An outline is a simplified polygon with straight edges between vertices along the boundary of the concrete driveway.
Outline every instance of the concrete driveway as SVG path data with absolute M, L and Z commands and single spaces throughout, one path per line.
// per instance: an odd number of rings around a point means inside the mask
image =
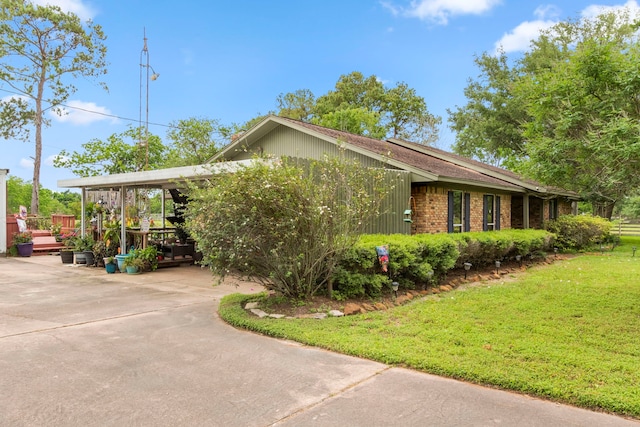
M 56 255 L 27 258 L 0 258 L 0 426 L 326 426 L 570 426 L 639 426 L 638 422 L 445 379 L 236 330 L 222 322 L 216 314 L 219 299 L 225 294 L 258 292 L 262 288 L 249 282 L 213 287 L 211 274 L 194 266 L 175 267 L 135 276 L 123 274 L 108 275 L 101 269 L 63 265 Z

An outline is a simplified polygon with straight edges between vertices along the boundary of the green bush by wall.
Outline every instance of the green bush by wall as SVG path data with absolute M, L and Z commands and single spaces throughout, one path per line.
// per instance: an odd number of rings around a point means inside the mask
M 396 280 L 405 289 L 434 285 L 445 276 L 450 269 L 462 267 L 463 263 L 471 262 L 476 268 L 492 264 L 496 261 L 519 255 L 525 256 L 553 248 L 554 235 L 545 230 L 506 230 L 491 232 L 477 232 L 456 234 L 382 235 L 363 235 L 359 240 L 348 252 L 333 277 L 335 298 L 377 297 Z M 377 258 L 376 246 L 389 245 L 389 260 L 388 271 L 384 272 Z

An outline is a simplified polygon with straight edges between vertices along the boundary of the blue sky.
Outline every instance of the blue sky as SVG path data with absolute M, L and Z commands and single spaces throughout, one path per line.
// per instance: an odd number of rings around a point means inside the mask
M 425 99 L 430 112 L 442 117 L 441 137 L 435 146 L 447 150 L 456 139 L 447 126 L 447 110 L 466 104 L 463 92 L 469 78 L 477 78 L 478 70 L 473 63 L 474 55 L 494 51 L 501 45 L 512 58 L 524 51 L 540 29 L 562 20 L 591 16 L 604 7 L 639 7 L 636 0 L 598 0 L 594 1 L 560 0 L 549 2 L 513 0 L 328 0 L 313 2 L 278 0 L 191 1 L 95 0 L 33 0 L 38 3 L 56 4 L 102 26 L 107 36 L 109 71 L 104 80 L 110 92 L 88 81 L 75 81 L 78 90 L 67 104 L 103 114 L 70 109 L 65 117 L 52 116 L 52 126 L 44 130 L 41 181 L 46 188 L 57 190 L 57 180 L 73 178 L 71 171 L 53 168 L 50 159 L 62 150 L 81 150 L 81 144 L 95 138 L 104 139 L 138 124 L 141 106 L 140 93 L 140 64 L 144 30 L 147 36 L 150 66 L 161 76 L 149 84 L 149 131 L 164 138 L 169 122 L 190 117 L 213 118 L 226 124 L 243 122 L 275 109 L 278 94 L 305 88 L 319 96 L 332 89 L 340 76 L 355 71 L 376 76 L 390 87 L 403 80 Z M 4 154 L 0 158 L 0 167 L 25 180 L 32 180 L 34 145 L 18 141 L 0 141 Z M 9 89 L 0 82 L 0 98 L 11 95 L 1 90 Z

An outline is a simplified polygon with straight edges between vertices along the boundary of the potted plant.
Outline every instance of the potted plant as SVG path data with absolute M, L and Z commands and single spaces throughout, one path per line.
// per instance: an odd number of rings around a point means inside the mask
M 133 257 L 138 258 L 142 260 L 144 265 L 143 267 L 143 271 L 156 271 L 158 264 L 158 251 L 155 246 L 151 246 L 143 249 L 136 249 L 131 252 Z
M 16 245 L 18 254 L 23 257 L 30 257 L 33 252 L 33 237 L 31 231 L 24 231 L 26 232 L 15 233 L 13 236 L 13 243 Z
M 123 262 L 123 266 L 128 274 L 136 274 L 141 273 L 144 267 L 144 261 L 140 258 L 133 256 L 127 256 Z
M 75 244 L 75 232 L 70 233 L 61 235 L 62 242 L 64 246 L 60 253 L 61 259 L 63 264 L 73 264 L 74 254 L 73 252 Z
M 92 248 L 93 256 L 95 260 L 95 265 L 98 267 L 104 267 L 104 261 L 107 257 L 111 257 L 115 254 L 108 250 L 109 249 L 106 244 L 103 240 L 100 240 L 95 242 Z
M 112 274 L 116 272 L 117 268 L 117 264 L 116 259 L 112 256 L 108 256 L 110 257 L 105 257 L 103 258 L 105 269 L 108 274 Z
M 84 237 L 80 236 L 74 236 L 71 240 L 71 246 L 73 246 L 73 250 L 76 264 L 82 264 L 93 265 L 94 259 L 92 248 L 94 244 L 93 238 L 89 235 L 85 235 Z

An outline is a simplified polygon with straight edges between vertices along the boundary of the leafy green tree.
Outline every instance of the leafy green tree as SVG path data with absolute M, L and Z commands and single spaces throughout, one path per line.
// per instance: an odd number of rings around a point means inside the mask
M 45 188 L 41 188 L 40 193 L 41 202 L 40 215 L 46 217 L 52 214 L 71 214 L 78 215 L 80 211 L 80 194 L 67 191 L 61 193 L 52 191 Z M 8 194 L 7 201 L 7 208 L 9 213 L 18 213 L 20 206 L 24 206 L 28 207 L 31 199 L 32 187 L 32 183 L 15 176 L 9 175 L 7 182 L 7 190 Z
M 130 128 L 120 134 L 113 134 L 104 141 L 99 139 L 94 139 L 82 145 L 84 152 L 75 151 L 70 153 L 63 149 L 54 160 L 54 167 L 69 168 L 75 175 L 83 177 L 141 171 L 147 167 L 147 147 L 140 143 L 142 129 L 136 128 Z M 164 165 L 166 148 L 158 136 L 148 134 L 148 169 L 158 169 Z
M 415 89 L 409 88 L 407 84 L 402 82 L 391 88 L 386 88 L 382 82 L 374 75 L 366 77 L 360 72 L 353 72 L 339 77 L 334 89 L 314 100 L 312 92 L 306 89 L 279 95 L 277 100 L 278 108 L 278 115 L 317 124 L 335 129 L 377 138 L 393 137 L 405 139 L 425 144 L 432 143 L 437 137 L 441 119 L 429 113 L 424 99 L 416 94 Z
M 467 104 L 454 110 L 448 109 L 450 128 L 456 132 L 456 140 L 453 149 L 458 154 L 478 159 L 488 163 L 508 166 L 517 162 L 524 154 L 525 146 L 520 125 L 528 119 L 523 103 L 513 95 L 513 86 L 520 74 L 516 67 L 510 67 L 505 53 L 501 52 L 499 57 L 485 53 L 475 59 L 475 63 L 482 72 L 478 80 L 470 80 L 464 91 L 467 100 Z
M 83 77 L 96 78 L 106 73 L 106 46 L 102 43 L 106 38 L 100 26 L 90 22 L 82 23 L 76 14 L 64 13 L 58 6 L 41 6 L 21 0 L 2 0 L 0 11 L 0 53 L 2 60 L 0 64 L 0 77 L 18 96 L 0 105 L 0 134 L 6 138 L 18 138 L 26 141 L 30 139 L 31 125 L 35 132 L 35 147 L 31 213 L 37 214 L 39 210 L 40 173 L 42 150 L 42 127 L 50 124 L 45 118 L 45 112 L 51 107 L 60 114 L 59 108 L 76 90 L 76 86 L 63 80 Z
M 465 92 L 469 102 L 450 115 L 451 128 L 458 132 L 455 151 L 483 159 L 492 158 L 547 184 L 574 190 L 591 203 L 597 215 L 609 217 L 616 202 L 638 187 L 637 168 L 640 155 L 636 146 L 640 110 L 637 97 L 639 86 L 636 16 L 628 10 L 622 13 L 605 13 L 593 19 L 563 22 L 543 32 L 531 45 L 531 50 L 510 66 L 506 56 L 492 57 L 485 54 L 475 61 L 483 71 L 480 81 L 471 81 Z
M 7 181 L 7 208 L 8 212 L 19 213 L 20 206 L 28 207 L 31 200 L 32 187 L 31 183 L 26 182 L 22 179 L 13 175 L 9 175 Z
M 427 106 L 424 98 L 417 95 L 415 89 L 411 88 L 405 83 L 401 82 L 394 87 L 386 90 L 383 100 L 384 124 L 391 136 L 428 145 L 436 141 L 438 135 L 437 128 L 441 122 L 441 118 L 434 116 L 428 112 Z
M 365 77 L 361 72 L 353 72 L 349 74 L 340 76 L 335 86 L 335 90 L 330 91 L 326 94 L 319 97 L 314 108 L 314 116 L 319 117 L 338 110 L 352 108 L 363 108 L 370 111 L 379 112 L 382 110 L 385 91 L 384 85 L 378 79 L 375 75 Z
M 216 141 L 226 141 L 230 136 L 231 132 L 231 128 L 222 126 L 219 121 L 214 119 L 194 118 L 191 118 L 171 123 L 171 129 L 167 132 L 167 138 L 170 142 L 163 167 L 173 167 L 204 164 L 217 153 L 224 144 Z
M 277 115 L 298 120 L 305 122 L 310 122 L 313 114 L 313 109 L 315 105 L 315 98 L 312 92 L 307 89 L 301 89 L 292 93 L 280 94 L 276 100 L 278 111 Z
M 334 129 L 379 139 L 386 137 L 386 129 L 380 123 L 379 113 L 360 107 L 342 109 L 326 113 L 320 117 L 312 119 L 312 123 Z
M 384 172 L 380 169 L 366 169 L 355 163 L 337 158 L 327 160 L 295 163 L 283 160 L 277 166 L 265 163 L 243 168 L 232 174 L 218 175 L 208 186 L 194 185 L 190 190 L 190 200 L 186 210 L 186 225 L 189 232 L 198 242 L 204 256 L 203 262 L 215 273 L 224 277 L 229 271 L 237 269 L 261 281 L 266 287 L 288 297 L 307 298 L 322 290 L 331 291 L 330 277 L 348 248 L 352 246 L 370 218 L 378 215 L 381 204 L 389 189 L 384 187 Z
M 620 20 L 616 14 L 601 15 L 594 37 L 594 23 L 584 27 L 576 24 L 570 28 L 579 35 L 574 38 L 575 47 L 566 53 L 566 58 L 521 79 L 515 87 L 515 92 L 524 100 L 530 119 L 523 127 L 523 135 L 528 142 L 523 170 L 547 183 L 576 190 L 586 199 L 592 202 L 597 215 L 610 218 L 616 202 L 640 187 L 640 176 L 637 172 L 640 162 L 640 145 L 637 140 L 640 133 L 640 73 L 637 66 L 640 56 L 640 48 L 633 33 L 634 24 Z M 556 44 L 557 33 L 575 34 L 560 26 L 555 33 L 543 36 L 538 45 Z

